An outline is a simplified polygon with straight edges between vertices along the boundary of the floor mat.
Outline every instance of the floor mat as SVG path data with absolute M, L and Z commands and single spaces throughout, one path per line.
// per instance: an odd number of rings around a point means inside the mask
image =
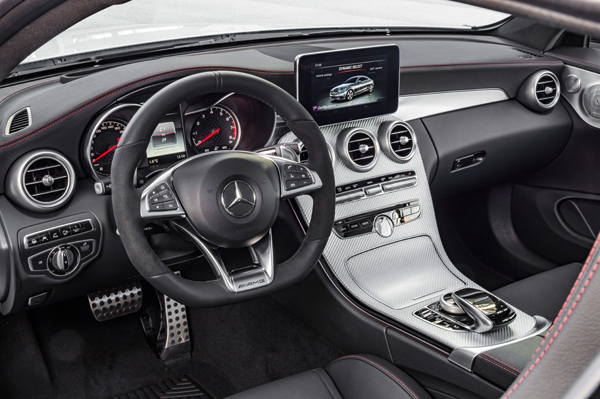
M 146 342 L 137 313 L 102 322 L 95 321 L 85 297 L 11 316 L 7 319 L 10 323 L 0 323 L 0 390 L 2 398 L 37 399 L 102 399 L 111 398 L 166 379 L 189 375 L 199 381 L 209 394 L 218 399 L 281 378 L 314 368 L 322 367 L 344 353 L 269 297 L 217 308 L 188 309 L 192 338 L 192 362 L 166 371 Z
M 157 384 L 142 388 L 113 398 L 114 399 L 215 399 L 206 392 L 204 388 L 191 377 L 188 375 L 185 376 L 168 379 Z

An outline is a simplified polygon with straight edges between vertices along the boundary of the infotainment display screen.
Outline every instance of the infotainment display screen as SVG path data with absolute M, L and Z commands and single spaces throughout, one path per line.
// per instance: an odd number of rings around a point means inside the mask
M 319 125 L 330 124 L 396 112 L 398 106 L 399 86 L 399 48 L 395 45 L 386 45 L 346 50 L 322 52 L 301 55 L 296 58 L 295 68 L 297 83 L 297 99 L 313 117 Z

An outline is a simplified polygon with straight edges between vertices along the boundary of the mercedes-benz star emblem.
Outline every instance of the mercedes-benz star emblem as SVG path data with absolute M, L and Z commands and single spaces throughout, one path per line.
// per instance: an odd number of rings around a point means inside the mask
M 237 217 L 244 217 L 250 214 L 254 210 L 256 201 L 256 195 L 252 187 L 246 182 L 239 180 L 234 180 L 226 185 L 223 190 L 221 196 L 221 202 L 226 212 L 232 216 Z

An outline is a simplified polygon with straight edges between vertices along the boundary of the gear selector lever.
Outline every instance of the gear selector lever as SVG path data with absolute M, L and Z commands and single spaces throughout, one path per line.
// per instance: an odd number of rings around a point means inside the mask
M 487 292 L 481 290 L 470 288 L 465 288 L 454 292 L 445 294 L 440 300 L 440 306 L 446 312 L 452 315 L 458 315 L 467 314 L 474 322 L 470 328 L 471 331 L 478 333 L 483 333 L 496 330 L 509 324 L 516 318 L 516 313 L 504 302 L 497 297 Z

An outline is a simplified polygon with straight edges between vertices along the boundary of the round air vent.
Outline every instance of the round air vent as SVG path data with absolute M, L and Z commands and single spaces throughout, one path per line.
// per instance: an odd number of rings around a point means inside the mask
M 73 193 L 75 182 L 75 173 L 69 161 L 61 154 L 52 150 L 37 150 L 20 157 L 12 166 L 7 177 L 7 193 L 12 200 L 27 210 L 38 212 L 48 212 L 58 209 L 68 201 Z
M 381 124 L 378 130 L 378 135 L 379 143 L 385 154 L 394 161 L 401 163 L 409 161 L 414 156 L 416 145 L 416 141 L 414 132 L 408 124 L 398 121 L 386 121 Z
M 536 112 L 544 112 L 554 107 L 557 103 L 560 97 L 560 85 L 556 76 L 553 72 L 546 70 L 542 70 L 536 72 L 529 76 L 521 86 L 517 98 L 524 105 Z
M 376 163 L 379 153 L 379 144 L 371 132 L 360 128 L 349 128 L 344 130 L 338 135 L 337 142 L 337 151 L 341 159 L 346 166 L 354 171 L 365 172 L 372 169 Z

